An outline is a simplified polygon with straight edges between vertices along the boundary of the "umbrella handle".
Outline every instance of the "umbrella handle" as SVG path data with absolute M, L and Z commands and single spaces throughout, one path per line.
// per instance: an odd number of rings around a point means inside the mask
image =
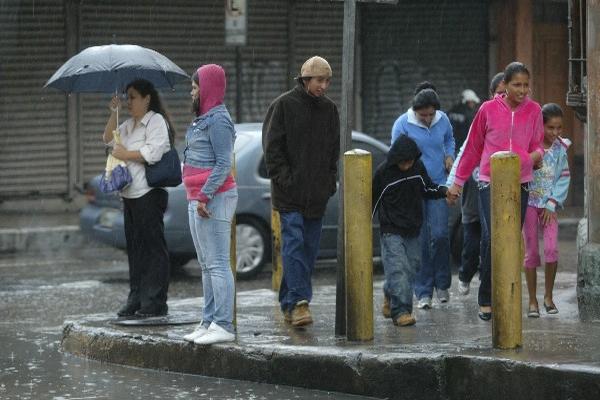
M 119 123 L 119 113 L 120 103 L 118 107 L 117 105 L 116 118 L 116 127 L 118 131 Z M 118 92 L 115 88 L 115 96 L 118 96 Z

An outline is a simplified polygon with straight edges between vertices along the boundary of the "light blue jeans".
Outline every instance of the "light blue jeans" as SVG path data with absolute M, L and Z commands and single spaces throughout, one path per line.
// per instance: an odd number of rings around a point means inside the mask
M 401 314 L 412 313 L 413 297 L 413 287 L 415 275 L 420 265 L 420 246 L 419 237 L 403 237 L 397 234 L 385 233 L 381 233 L 381 256 L 384 269 L 385 278 L 383 290 L 384 290 L 384 295 L 390 299 L 390 303 L 391 315 L 394 319 Z
M 421 266 L 415 278 L 415 294 L 418 300 L 427 297 L 432 297 L 434 288 L 441 290 L 448 290 L 451 284 L 451 274 L 449 260 L 450 255 L 448 221 L 448 206 L 445 199 L 428 199 L 423 201 L 423 223 L 420 234 L 421 248 Z
M 198 261 L 202 269 L 202 281 L 204 300 L 203 319 L 203 326 L 208 327 L 212 321 L 229 332 L 234 333 L 233 320 L 233 313 L 235 290 L 233 276 L 230 265 L 231 224 L 237 204 L 238 196 L 237 187 L 225 192 L 216 194 L 207 206 L 210 213 L 210 218 L 200 217 L 197 212 L 197 200 L 190 201 L 188 205 L 189 224 L 192 237 L 197 254 Z

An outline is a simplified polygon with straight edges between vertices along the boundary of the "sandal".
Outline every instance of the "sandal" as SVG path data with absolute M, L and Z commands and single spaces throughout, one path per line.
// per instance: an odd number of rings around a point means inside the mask
M 546 311 L 547 314 L 558 314 L 558 310 L 554 304 L 548 305 L 544 302 L 544 307 Z
M 527 317 L 530 318 L 539 318 L 540 316 L 539 309 L 535 308 L 530 308 L 527 314 Z

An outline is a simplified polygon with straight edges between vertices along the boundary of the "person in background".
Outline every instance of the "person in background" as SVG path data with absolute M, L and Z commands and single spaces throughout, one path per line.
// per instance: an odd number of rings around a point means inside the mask
M 417 86 L 411 107 L 395 121 L 391 134 L 391 140 L 392 146 L 399 137 L 406 135 L 415 141 L 422 155 L 422 161 L 433 183 L 443 185 L 446 181 L 448 172 L 452 167 L 455 151 L 455 145 L 450 122 L 446 114 L 440 111 L 440 104 L 438 96 L 430 82 L 423 82 Z M 450 253 L 448 223 L 448 206 L 445 199 L 424 199 L 423 221 L 420 236 L 422 254 L 420 267 L 415 280 L 415 293 L 418 300 L 417 308 L 430 309 L 432 305 L 433 290 L 436 289 L 439 302 L 444 303 L 449 301 L 449 288 L 451 284 L 451 275 L 449 259 Z
M 452 125 L 455 142 L 455 148 L 459 149 L 465 140 L 474 117 L 477 111 L 480 100 L 474 91 L 470 89 L 465 89 L 461 95 L 461 102 L 454 105 L 447 113 L 449 119 Z
M 313 323 L 309 307 L 312 296 L 312 274 L 318 253 L 323 217 L 329 199 L 337 190 L 336 177 L 340 143 L 339 115 L 336 105 L 326 94 L 333 73 L 329 64 L 323 57 L 315 56 L 308 59 L 302 66 L 296 87 L 275 99 L 269 107 L 263 125 L 263 147 L 268 175 L 271 180 L 272 207 L 280 213 L 283 271 L 279 294 L 279 301 L 284 320 L 294 326 L 301 326 Z
M 479 167 L 475 167 L 474 171 L 464 185 L 461 197 L 461 220 L 463 231 L 463 245 L 461 253 L 461 261 L 458 274 L 458 292 L 462 295 L 467 295 L 470 291 L 470 283 L 479 268 L 480 262 L 480 255 L 484 253 L 482 249 L 481 234 L 481 228 L 479 204 L 477 184 L 478 179 Z M 490 99 L 496 95 L 504 92 L 504 86 L 502 82 L 503 72 L 495 75 L 490 84 Z M 464 150 L 464 143 L 463 141 L 445 186 L 450 187 L 454 181 L 456 168 Z
M 559 313 L 553 298 L 553 290 L 558 261 L 558 231 L 557 210 L 562 207 L 567 196 L 570 182 L 570 173 L 568 163 L 567 150 L 571 143 L 568 139 L 561 137 L 563 124 L 563 111 L 557 104 L 547 103 L 542 108 L 544 127 L 544 138 L 543 145 L 545 151 L 541 168 L 534 171 L 534 176 L 529 188 L 529 196 L 523 231 L 525 246 L 525 255 L 524 264 L 529 298 L 528 317 L 535 318 L 540 316 L 538 303 L 536 295 L 537 283 L 537 269 L 541 264 L 538 245 L 538 229 L 543 231 L 545 271 L 545 282 L 544 307 L 548 314 L 554 314 Z
M 235 290 L 233 275 L 230 264 L 231 223 L 236 209 L 238 198 L 236 183 L 232 174 L 233 149 L 236 136 L 233 122 L 227 109 L 223 103 L 226 86 L 226 76 L 223 68 L 215 64 L 202 65 L 193 75 L 191 84 L 192 108 L 196 117 L 188 128 L 186 135 L 186 147 L 184 153 L 183 181 L 187 194 L 190 231 L 202 271 L 202 284 L 204 300 L 202 320 L 193 332 L 183 337 L 185 340 L 204 345 L 235 340 L 235 329 L 233 323 Z
M 383 315 L 387 318 L 391 318 L 394 325 L 401 326 L 415 325 L 416 320 L 412 313 L 413 307 L 413 288 L 415 275 L 420 265 L 420 244 L 418 238 L 423 221 L 423 198 L 437 199 L 445 197 L 448 188 L 433 184 L 420 158 L 421 154 L 415 142 L 406 135 L 402 135 L 393 144 L 388 153 L 386 161 L 377 167 L 373 180 L 372 201 L 374 214 L 378 210 L 381 240 L 381 253 L 385 276 Z
M 521 160 L 520 180 L 521 184 L 521 222 L 524 218 L 528 195 L 528 184 L 532 181 L 534 164 L 540 163 L 544 152 L 542 145 L 544 133 L 541 109 L 540 105 L 529 98 L 530 73 L 526 66 L 518 61 L 508 65 L 504 71 L 505 94 L 497 95 L 492 99 L 483 103 L 476 115 L 467 138 L 463 154 L 457 165 L 455 180 L 448 190 L 448 198 L 455 201 L 460 194 L 465 183 L 471 175 L 475 167 L 479 165 L 479 195 L 483 232 L 482 238 L 484 253 L 481 257 L 480 272 L 481 281 L 478 298 L 479 308 L 478 317 L 486 322 L 492 317 L 491 289 L 491 264 L 490 167 L 490 156 L 498 151 L 514 151 Z
M 114 143 L 113 131 L 117 129 L 117 113 L 120 103 L 117 96 L 113 97 L 110 104 L 111 115 L 106 125 L 103 137 L 105 144 L 114 144 L 112 155 L 117 158 L 126 162 L 133 181 L 119 193 L 123 199 L 125 235 L 129 268 L 129 280 L 130 290 L 126 304 L 116 313 L 120 317 L 129 317 L 146 318 L 166 315 L 168 311 L 167 298 L 169 283 L 169 257 L 165 239 L 163 218 L 168 202 L 168 192 L 163 188 L 153 188 L 148 186 L 145 173 L 145 163 L 153 164 L 159 161 L 164 153 L 168 152 L 175 133 L 169 117 L 154 86 L 147 80 L 137 79 L 126 86 L 127 107 L 131 117 L 118 127 L 122 145 Z

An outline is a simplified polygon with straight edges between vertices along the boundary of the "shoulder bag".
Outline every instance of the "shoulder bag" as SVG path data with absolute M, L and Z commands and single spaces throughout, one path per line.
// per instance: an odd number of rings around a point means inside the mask
M 169 131 L 170 147 L 169 151 L 163 154 L 161 159 L 157 162 L 153 164 L 145 163 L 145 173 L 148 186 L 153 187 L 175 187 L 182 183 L 181 163 L 177 151 L 173 145 L 173 141 L 170 132 L 170 128 L 168 127 Z

